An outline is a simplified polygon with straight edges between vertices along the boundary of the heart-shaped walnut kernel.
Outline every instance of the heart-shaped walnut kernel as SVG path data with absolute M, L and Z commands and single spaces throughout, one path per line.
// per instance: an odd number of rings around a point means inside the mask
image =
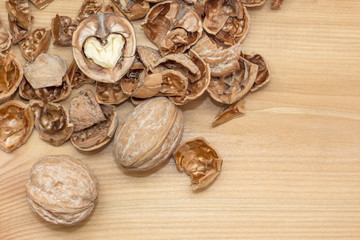
M 125 39 L 119 34 L 110 34 L 106 39 L 105 43 L 101 43 L 97 38 L 93 37 L 88 38 L 85 42 L 84 47 L 84 52 L 87 57 L 91 59 L 97 64 L 105 68 L 113 69 L 119 60 L 122 54 L 122 50 L 125 43 Z

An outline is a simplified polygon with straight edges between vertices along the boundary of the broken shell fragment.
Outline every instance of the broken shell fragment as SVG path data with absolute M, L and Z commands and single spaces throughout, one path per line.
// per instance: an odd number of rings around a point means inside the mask
M 77 132 L 86 128 L 90 127 L 95 124 L 105 120 L 105 117 L 100 106 L 97 101 L 92 91 L 88 89 L 79 92 L 79 95 L 75 97 L 71 100 L 70 113 L 70 117 L 71 121 L 74 125 L 74 131 Z
M 52 2 L 55 0 L 29 0 L 39 9 L 43 9 L 47 6 Z
M 161 58 L 160 52 L 156 49 L 150 47 L 144 46 L 137 46 L 137 52 L 140 62 L 147 68 L 154 67 L 154 66 Z
M 225 105 L 219 112 L 214 120 L 212 124 L 212 127 L 215 127 L 227 122 L 237 117 L 243 116 L 245 113 L 246 112 L 245 107 L 245 100 L 241 99 L 240 100 L 230 105 Z
M 3 52 L 10 48 L 12 41 L 12 37 L 9 31 L 2 21 L 0 19 L 0 52 Z
M 5 2 L 6 9 L 7 7 L 8 15 L 9 27 L 12 38 L 13 43 L 15 44 L 27 37 L 30 32 L 33 22 L 33 18 L 31 15 L 30 6 L 29 8 L 28 0 L 9 0 Z
M 52 54 L 43 53 L 38 56 L 34 62 L 28 62 L 24 68 L 24 74 L 27 80 L 31 85 L 35 89 L 55 86 L 59 86 L 62 84 L 64 75 L 66 74 L 67 67 L 66 66 L 66 61 L 60 57 Z
M 126 17 L 131 21 L 140 19 L 144 17 L 148 13 L 150 6 L 148 1 L 144 0 L 111 0 L 114 5 L 123 12 Z
M 103 5 L 103 1 L 101 0 L 84 0 L 78 12 L 76 20 L 80 22 L 81 21 L 97 13 L 102 9 Z
M 40 138 L 54 146 L 59 146 L 67 141 L 70 137 L 73 132 L 74 127 L 70 120 L 68 110 L 59 104 L 53 103 L 45 103 L 41 101 L 31 100 L 29 104 L 34 115 L 35 119 L 35 126 L 38 132 L 39 132 Z
M 114 153 L 115 161 L 125 168 L 130 170 L 139 171 L 146 171 L 156 167 L 165 162 L 170 156 L 178 144 L 181 138 L 183 129 L 183 119 L 181 110 L 179 109 L 166 98 L 162 97 L 158 97 L 149 99 L 136 106 L 134 110 L 127 115 L 120 124 L 115 135 L 114 144 Z
M 60 16 L 57 14 L 52 20 L 52 27 L 53 43 L 55 46 L 64 47 L 70 47 L 72 42 L 72 36 L 78 25 L 78 23 L 74 21 L 69 17 L 65 16 Z
M 69 67 L 66 75 L 67 75 L 72 88 L 78 88 L 85 84 L 93 84 L 95 81 L 92 79 L 86 76 L 78 67 L 74 59 Z
M 48 52 L 47 51 L 49 47 L 51 38 L 51 34 L 50 30 L 46 30 L 45 28 L 37 28 L 23 40 L 20 44 L 20 48 L 21 52 L 25 59 L 30 60 L 28 61 L 33 61 L 42 53 Z
M 205 0 L 204 5 L 204 12 L 205 16 L 203 24 L 204 30 L 208 33 L 221 45 L 233 45 L 242 42 L 245 38 L 249 30 L 250 23 L 250 19 L 246 7 L 243 6 L 240 0 Z
M 161 87 L 157 96 L 174 97 L 185 97 L 188 85 L 188 79 L 181 73 L 177 71 L 171 70 L 166 70 L 161 73 L 162 80 Z
M 208 186 L 219 174 L 221 170 L 223 160 L 222 159 L 214 148 L 203 138 L 200 137 L 183 143 L 174 151 L 173 156 L 175 160 L 178 170 L 182 172 L 183 171 L 191 177 L 191 181 L 192 189 L 195 190 Z
M 270 82 L 271 76 L 269 66 L 265 59 L 259 54 L 254 54 L 252 55 L 241 53 L 242 58 L 243 57 L 250 62 L 257 65 L 258 66 L 258 70 L 255 82 L 250 90 L 252 92 L 257 90 L 269 82 Z
M 244 6 L 249 7 L 255 7 L 263 5 L 265 2 L 265 0 L 241 0 L 241 2 L 242 2 Z
M 151 8 L 145 19 L 145 21 L 142 25 L 146 36 L 158 47 L 163 56 L 172 53 L 183 53 L 193 45 L 194 45 L 201 36 L 203 31 L 201 18 L 191 9 L 185 4 L 172 1 L 165 1 L 157 4 Z
M 31 109 L 25 104 L 19 101 L 15 100 L 11 100 L 1 105 L 0 106 L 0 149 L 6 152 L 11 152 L 18 148 L 25 143 L 31 134 L 34 124 L 34 118 Z
M 0 103 L 2 103 L 8 100 L 16 91 L 22 79 L 23 75 L 23 70 L 21 66 L 17 60 L 15 59 L 15 55 L 12 53 L 8 52 L 7 51 L 5 56 L 1 54 L 0 55 Z
M 125 94 L 122 90 L 120 82 L 116 83 L 106 83 L 96 82 L 96 91 L 95 89 L 96 94 L 96 98 L 98 102 L 98 103 L 107 105 L 112 104 L 119 104 L 123 102 L 127 99 L 128 99 L 129 95 Z
M 271 8 L 274 9 L 279 9 L 281 5 L 283 2 L 283 0 L 272 0 L 271 4 Z
M 162 83 L 162 75 L 159 73 L 150 74 L 146 74 L 144 73 L 145 76 L 139 77 L 140 79 L 139 87 L 135 90 L 131 96 L 137 98 L 145 99 L 146 98 L 150 98 L 154 96 L 160 91 Z
M 74 59 L 81 71 L 89 77 L 99 82 L 112 83 L 116 82 L 128 72 L 134 62 L 136 49 L 136 41 L 134 28 L 129 21 L 122 17 L 111 13 L 102 13 L 102 12 L 88 18 L 80 23 L 77 29 L 74 33 L 72 42 Z
M 40 159 L 32 166 L 29 178 L 26 185 L 27 198 L 31 208 L 43 219 L 54 224 L 69 225 L 74 225 L 88 217 L 94 208 L 99 194 L 98 183 L 95 175 L 92 170 L 84 163 L 79 160 L 66 155 L 49 155 Z
M 115 133 L 116 129 L 118 125 L 118 121 L 117 114 L 114 107 L 108 106 L 101 106 L 101 108 L 105 117 L 105 121 L 100 122 L 88 128 L 73 133 L 71 137 L 71 141 L 74 147 L 82 151 L 92 151 L 100 148 L 106 145 L 111 140 Z

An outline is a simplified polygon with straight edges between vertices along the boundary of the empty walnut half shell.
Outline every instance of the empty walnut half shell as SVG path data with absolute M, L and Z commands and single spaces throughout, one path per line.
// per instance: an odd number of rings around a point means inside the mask
M 90 127 L 77 132 L 74 132 L 71 137 L 71 141 L 74 147 L 82 151 L 92 151 L 100 148 L 106 145 L 111 140 L 115 133 L 118 123 L 117 113 L 115 112 L 115 108 L 111 106 L 101 106 L 101 109 L 105 117 L 105 121 L 100 122 Z
M 27 100 L 41 100 L 44 102 L 58 102 L 67 98 L 70 94 L 72 89 L 67 76 L 65 75 L 63 79 L 62 84 L 59 86 L 54 86 L 36 89 L 34 89 L 31 85 L 26 79 L 25 76 L 23 79 L 20 84 L 19 89 L 19 95 L 23 98 Z
M 78 25 L 78 23 L 74 21 L 69 17 L 65 16 L 60 16 L 57 14 L 52 20 L 52 27 L 53 43 L 55 46 L 64 47 L 70 47 L 72 43 L 72 36 Z
M 12 37 L 9 31 L 2 21 L 0 19 L 0 52 L 6 51 L 6 50 L 10 48 L 12 41 Z
M 125 168 L 130 170 L 141 171 L 149 170 L 165 162 L 170 156 L 178 144 L 181 138 L 183 129 L 183 119 L 181 110 L 178 108 L 166 98 L 162 97 L 157 97 L 145 101 L 140 104 L 121 121 L 115 135 L 114 144 L 114 153 L 115 161 Z
M 95 81 L 92 79 L 86 76 L 78 67 L 74 59 L 68 69 L 67 74 L 70 83 L 72 88 L 78 88 L 85 84 L 93 84 Z
M 96 98 L 98 102 L 98 103 L 107 105 L 110 104 L 119 104 L 123 102 L 128 99 L 129 95 L 125 94 L 122 90 L 120 82 L 116 83 L 106 83 L 96 82 Z
M 23 70 L 21 66 L 17 60 L 16 61 L 15 56 L 13 53 L 7 52 L 5 56 L 1 54 L 0 55 L 0 103 L 2 103 L 8 100 L 16 91 L 20 83 L 23 76 Z
M 34 118 L 31 109 L 25 104 L 19 101 L 12 100 L 0 105 L 0 149 L 6 152 L 11 152 L 19 147 L 25 143 L 31 134 L 34 124 Z
M 254 54 L 252 55 L 241 53 L 241 56 L 245 58 L 245 59 L 258 66 L 258 70 L 257 74 L 256 79 L 250 91 L 255 91 L 263 86 L 269 82 L 271 78 L 269 66 L 265 59 L 259 54 Z
M 74 33 L 72 42 L 74 58 L 82 72 L 94 80 L 107 83 L 114 83 L 121 79 L 131 67 L 135 59 L 136 45 L 135 31 L 130 22 L 124 18 L 111 13 L 99 13 L 90 17 L 80 23 L 77 29 Z
M 249 30 L 250 20 L 246 7 L 243 6 L 240 0 L 205 0 L 204 5 L 204 10 L 205 16 L 203 24 L 204 28 L 207 33 L 211 34 L 218 43 L 222 45 L 233 45 L 242 42 L 245 38 Z
M 157 4 L 151 8 L 145 19 L 145 21 L 142 25 L 146 36 L 158 47 L 163 56 L 172 53 L 182 53 L 184 52 L 197 42 L 197 40 L 201 37 L 203 29 L 201 20 L 197 13 L 189 8 L 184 4 L 172 1 L 165 1 Z
M 115 6 L 121 10 L 129 20 L 134 21 L 132 20 L 137 20 L 142 18 L 148 13 L 150 6 L 148 1 L 144 0 L 111 0 Z
M 89 216 L 94 208 L 99 194 L 98 183 L 95 175 L 92 170 L 84 163 L 79 160 L 67 155 L 49 155 L 40 159 L 32 166 L 29 178 L 26 185 L 27 197 L 31 208 L 43 219 L 54 224 L 73 225 L 83 220 Z
M 28 0 L 9 0 L 5 2 L 5 3 L 8 13 L 8 18 L 10 27 L 10 31 L 12 35 L 13 41 L 14 45 L 15 44 L 19 42 L 25 38 L 30 32 L 32 26 L 33 20 L 28 2 Z
M 246 112 L 245 107 L 245 100 L 241 99 L 236 102 L 230 105 L 225 105 L 219 112 L 214 120 L 212 124 L 212 127 L 215 127 L 227 122 L 237 117 L 243 116 L 245 113 Z
M 28 36 L 20 43 L 20 48 L 21 52 L 25 59 L 30 60 L 28 61 L 33 61 L 42 53 L 48 52 L 47 51 L 49 47 L 51 38 L 51 34 L 50 30 L 46 30 L 45 28 L 37 28 Z
M 55 0 L 29 0 L 39 9 L 43 9 L 47 6 L 52 2 Z
M 68 110 L 59 104 L 53 103 L 45 103 L 41 101 L 31 100 L 29 104 L 34 115 L 35 119 L 35 126 L 39 134 L 41 139 L 55 146 L 59 146 L 67 141 L 70 137 L 73 132 L 74 127 L 70 120 Z
M 84 0 L 78 12 L 76 20 L 80 22 L 81 21 L 97 13 L 102 9 L 103 5 L 103 1 L 101 0 Z
M 265 0 L 241 0 L 241 2 L 242 2 L 244 6 L 249 7 L 255 7 L 263 5 L 265 2 Z
M 191 177 L 191 181 L 192 189 L 195 190 L 206 187 L 217 177 L 221 170 L 223 160 L 222 159 L 214 148 L 203 138 L 199 137 L 190 141 L 185 142 L 180 145 L 175 151 L 173 155 L 177 167 L 180 171 L 184 171 Z

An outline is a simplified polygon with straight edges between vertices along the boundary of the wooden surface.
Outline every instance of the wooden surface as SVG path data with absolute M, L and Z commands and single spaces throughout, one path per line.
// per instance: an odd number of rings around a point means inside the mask
M 184 107 L 185 129 L 183 141 L 202 135 L 219 151 L 224 160 L 223 170 L 215 182 L 203 191 L 192 193 L 188 176 L 178 172 L 172 160 L 166 166 L 155 172 L 145 175 L 132 175 L 124 173 L 113 161 L 111 144 L 101 151 L 85 154 L 75 150 L 69 142 L 60 147 L 53 147 L 40 140 L 35 130 L 26 145 L 10 154 L 0 152 L 0 240 L 18 239 L 45 240 L 62 239 L 157 239 L 275 239 L 360 239 L 360 0 L 286 0 L 281 10 L 271 12 L 268 2 L 264 7 L 250 10 L 251 22 L 250 32 L 244 43 L 244 50 L 262 53 L 268 61 L 272 70 L 272 81 L 267 87 L 246 97 L 247 115 L 213 129 L 209 125 L 220 108 L 206 95 Z M 36 160 L 46 154 L 71 154 L 84 161 L 95 171 L 100 183 L 100 199 L 91 217 L 79 225 L 72 227 L 55 226 L 42 220 L 28 208 L 25 191 L 25 185 L 30 168 Z M 35 18 L 35 26 L 50 26 L 51 18 L 57 13 L 64 14 L 74 17 L 80 5 L 80 0 L 56 0 L 41 12 L 32 7 Z M 52 48 L 48 51 L 62 56 L 70 63 L 72 56 L 70 48 Z M 128 102 L 117 107 L 121 118 L 134 107 Z M 140 29 L 139 22 L 135 24 L 139 44 L 149 44 Z M 6 21 L 4 1 L 0 0 L 0 13 L 2 21 Z M 19 53 L 16 45 L 13 52 Z

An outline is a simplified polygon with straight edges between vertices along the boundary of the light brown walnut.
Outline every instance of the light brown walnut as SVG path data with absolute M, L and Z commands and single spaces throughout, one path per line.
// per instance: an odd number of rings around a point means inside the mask
M 98 180 L 92 170 L 84 163 L 79 160 L 67 155 L 49 155 L 41 158 L 31 167 L 29 178 L 26 185 L 27 197 L 30 206 L 40 217 L 49 222 L 54 224 L 69 225 L 73 225 L 82 221 L 90 215 L 94 208 L 99 194 Z
M 203 138 L 200 137 L 183 143 L 174 151 L 173 156 L 175 160 L 177 167 L 179 171 L 184 171 L 191 177 L 191 181 L 192 189 L 195 190 L 206 187 L 217 177 L 221 170 L 223 160 L 215 149 Z

